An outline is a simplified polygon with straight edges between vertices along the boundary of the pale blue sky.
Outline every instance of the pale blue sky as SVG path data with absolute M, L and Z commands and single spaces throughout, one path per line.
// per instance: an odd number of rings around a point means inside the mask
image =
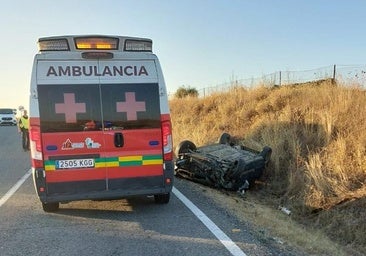
M 366 0 L 304 0 L 300 1 L 292 0 L 200 0 L 132 0 L 76 1 L 64 0 L 60 1 L 38 0 L 28 1 L 13 0 L 2 3 L 0 11 L 1 35 L 0 55 L 1 59 L 0 107 L 15 107 L 28 104 L 29 86 L 33 57 L 37 50 L 36 42 L 39 37 L 70 34 L 97 34 L 134 36 L 151 38 L 153 42 L 153 50 L 159 57 L 169 92 L 173 93 L 182 85 L 194 87 L 198 89 L 227 82 L 233 79 L 242 79 L 256 77 L 282 70 L 287 71 L 306 70 L 336 64 L 366 64 L 366 39 L 365 35 L 366 15 Z

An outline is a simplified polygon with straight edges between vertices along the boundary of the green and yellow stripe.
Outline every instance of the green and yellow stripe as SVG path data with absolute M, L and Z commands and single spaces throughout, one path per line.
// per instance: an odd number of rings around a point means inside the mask
M 116 167 L 123 167 L 138 166 L 157 165 L 161 165 L 163 164 L 163 160 L 162 155 L 137 155 L 135 156 L 124 156 L 114 157 L 98 158 L 94 159 L 95 161 L 95 168 Z M 56 170 L 56 160 L 45 160 L 44 162 L 45 170 L 48 171 L 52 171 Z

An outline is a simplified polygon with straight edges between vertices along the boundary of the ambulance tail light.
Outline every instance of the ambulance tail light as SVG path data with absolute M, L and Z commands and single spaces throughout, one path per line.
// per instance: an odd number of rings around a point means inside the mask
M 152 52 L 152 40 L 147 40 L 149 39 L 143 40 L 127 39 L 125 40 L 124 51 L 139 52 Z
M 173 152 L 172 133 L 171 122 L 168 120 L 162 122 L 162 127 L 163 143 L 164 157 L 163 157 L 165 161 L 169 161 L 173 160 Z
M 40 132 L 40 128 L 36 126 L 31 126 L 30 129 L 30 141 L 31 153 L 32 163 L 32 167 L 37 168 L 43 168 L 43 162 L 42 149 Z

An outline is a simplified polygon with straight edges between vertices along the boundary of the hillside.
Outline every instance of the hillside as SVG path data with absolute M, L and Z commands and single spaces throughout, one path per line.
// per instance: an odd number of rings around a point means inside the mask
M 284 206 L 291 210 L 291 220 L 305 228 L 312 228 L 332 241 L 336 241 L 344 250 L 343 255 L 366 251 L 366 192 L 366 90 L 350 85 L 333 84 L 330 80 L 313 83 L 268 88 L 264 86 L 249 89 L 242 87 L 236 87 L 225 93 L 213 94 L 204 98 L 190 97 L 170 100 L 174 140 L 175 145 L 185 139 L 191 140 L 198 146 L 216 142 L 221 132 L 226 132 L 235 137 L 237 141 L 245 145 L 259 150 L 264 146 L 270 146 L 273 150 L 270 166 L 260 181 L 243 201 L 252 200 L 272 209 L 276 209 L 279 205 Z M 292 241 L 295 245 L 304 247 L 309 246 L 313 248 L 315 254 L 328 254 L 321 249 L 325 244 L 319 239 L 319 244 L 303 245 L 304 241 Z M 290 232 L 283 231 L 282 237 Z

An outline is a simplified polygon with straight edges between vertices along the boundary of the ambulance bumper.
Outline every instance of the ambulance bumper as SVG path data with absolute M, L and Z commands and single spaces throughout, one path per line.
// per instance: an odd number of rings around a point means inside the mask
M 166 194 L 171 192 L 173 186 L 174 176 L 173 162 L 166 162 L 164 174 L 163 176 L 154 176 L 118 179 L 102 180 L 74 181 L 70 182 L 62 182 L 46 183 L 45 176 L 45 171 L 42 169 L 37 169 L 33 170 L 33 175 L 34 185 L 39 198 L 42 203 L 65 202 L 85 200 L 107 200 L 123 198 L 134 196 Z

